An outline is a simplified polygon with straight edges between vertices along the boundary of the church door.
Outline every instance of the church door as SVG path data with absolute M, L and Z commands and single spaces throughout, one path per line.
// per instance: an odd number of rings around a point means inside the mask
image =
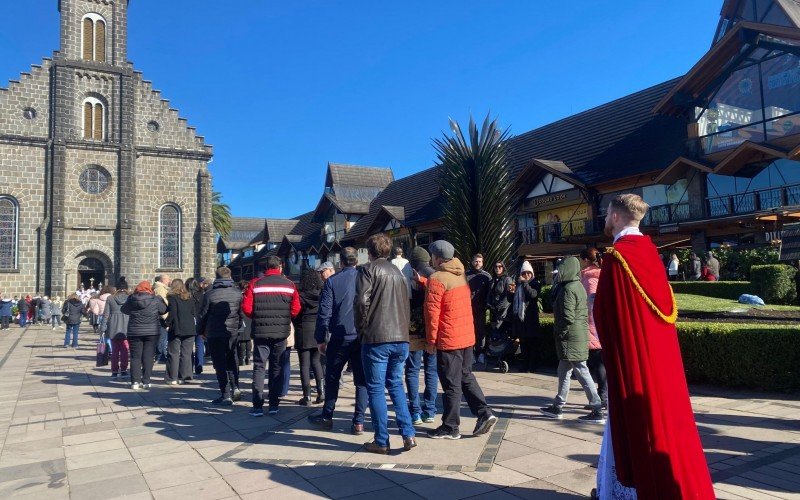
M 105 267 L 99 259 L 90 257 L 82 260 L 78 266 L 78 290 L 82 286 L 85 290 L 93 287 L 99 290 L 99 286 L 105 282 Z

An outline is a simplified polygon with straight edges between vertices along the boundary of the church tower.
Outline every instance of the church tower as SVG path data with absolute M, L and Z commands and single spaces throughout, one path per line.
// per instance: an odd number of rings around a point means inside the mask
M 60 49 L 0 91 L 0 276 L 6 293 L 39 293 L 63 296 L 81 286 L 113 285 L 123 275 L 130 284 L 162 274 L 180 278 L 212 276 L 215 256 L 214 234 L 211 222 L 211 179 L 207 168 L 214 151 L 127 59 L 129 0 L 60 0 Z

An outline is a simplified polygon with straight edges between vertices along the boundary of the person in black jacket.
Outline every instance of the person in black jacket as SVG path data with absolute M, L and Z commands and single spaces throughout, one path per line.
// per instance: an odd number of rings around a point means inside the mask
M 193 359 L 195 375 L 202 374 L 205 361 L 206 341 L 204 337 L 199 334 L 199 320 L 196 316 L 196 331 L 198 333 L 195 337 L 195 353 Z M 190 292 L 198 317 L 202 307 L 204 292 L 200 283 L 203 278 L 196 280 L 193 278 L 188 278 L 185 283 L 186 288 Z
M 252 322 L 246 315 L 242 314 L 242 325 L 239 331 L 239 338 L 237 348 L 239 366 L 245 366 L 250 364 L 252 353 L 252 337 L 251 333 L 252 327 Z M 238 284 L 240 290 L 243 294 L 249 285 L 249 281 L 245 280 L 241 280 Z
M 312 404 L 310 399 L 311 371 L 313 369 L 317 391 L 317 396 L 313 404 L 318 405 L 324 403 L 323 378 L 323 372 L 320 358 L 320 354 L 315 337 L 315 331 L 320 297 L 324 283 L 319 272 L 313 269 L 305 269 L 301 278 L 299 294 L 301 306 L 301 312 L 293 321 L 295 328 L 295 346 L 299 355 L 301 383 L 304 397 L 297 403 L 303 406 L 308 406 Z
M 77 294 L 72 294 L 64 304 L 62 308 L 62 312 L 66 317 L 66 329 L 64 343 L 63 347 L 66 348 L 70 346 L 70 337 L 71 339 L 71 347 L 75 349 L 78 345 L 78 336 L 80 324 L 83 316 L 85 314 L 83 305 Z
M 192 379 L 192 351 L 196 334 L 196 317 L 197 313 L 192 297 L 180 279 L 174 279 L 171 283 L 167 298 L 167 317 L 166 322 L 168 334 L 168 354 L 166 376 L 166 384 L 171 385 L 176 385 Z
M 522 371 L 534 372 L 536 368 L 536 357 L 540 348 L 540 338 L 538 297 L 542 286 L 534 277 L 533 268 L 529 262 L 523 261 L 520 271 L 520 275 L 516 283 L 512 285 L 510 290 L 514 290 L 511 309 L 512 313 L 512 336 L 520 341 L 522 353 Z
M 121 312 L 129 315 L 127 335 L 129 341 L 131 357 L 130 363 L 131 373 L 131 388 L 135 390 L 140 388 L 149 389 L 151 385 L 152 370 L 155 360 L 154 354 L 161 327 L 161 315 L 166 313 L 168 307 L 161 298 L 154 295 L 150 282 L 142 280 L 122 307 Z
M 294 283 L 282 275 L 282 260 L 276 256 L 269 256 L 267 260 L 267 269 L 263 276 L 250 282 L 242 300 L 242 312 L 252 320 L 252 333 L 254 344 L 253 352 L 254 356 L 252 388 L 253 408 L 249 415 L 256 417 L 263 417 L 265 365 L 268 361 L 269 369 L 268 383 L 269 391 L 268 411 L 271 416 L 277 414 L 283 382 L 283 369 L 282 356 L 287 347 L 287 340 L 291 332 L 291 320 L 300 313 L 300 298 Z
M 510 328 L 511 322 L 509 311 L 513 294 L 509 291 L 513 282 L 512 278 L 506 273 L 505 265 L 501 260 L 494 264 L 493 274 L 494 273 L 489 289 L 487 300 L 487 306 L 490 312 L 491 326 L 491 333 L 493 337 L 497 337 L 503 334 Z M 479 360 L 480 363 L 485 360 Z
M 368 393 L 371 418 L 374 430 L 374 440 L 364 445 L 366 451 L 379 454 L 388 454 L 390 450 L 386 398 L 387 390 L 392 401 L 397 424 L 403 439 L 403 447 L 407 452 L 416 446 L 415 432 L 407 404 L 407 398 L 403 385 L 404 364 L 409 354 L 410 301 L 407 282 L 401 271 L 387 260 L 391 249 L 391 240 L 383 233 L 371 236 L 367 242 L 370 262 L 358 268 L 358 273 L 355 309 L 355 320 L 361 343 L 363 367 Z
M 486 320 L 487 298 L 492 278 L 490 274 L 484 270 L 484 259 L 482 254 L 478 253 L 472 257 L 471 269 L 466 272 L 466 278 L 470 289 L 471 301 L 476 339 L 476 343 L 474 347 L 474 354 L 477 363 L 483 363 L 485 360 L 484 352 L 486 343 Z
M 231 277 L 231 270 L 223 265 L 216 270 L 217 277 L 209 290 L 205 294 L 199 322 L 199 332 L 207 338 L 208 344 L 221 393 L 220 397 L 212 401 L 213 404 L 228 406 L 241 399 L 241 392 L 239 388 L 239 372 L 237 356 L 238 333 L 242 323 L 242 319 L 240 310 L 242 302 L 242 294 Z
M 23 329 L 26 325 L 28 316 L 29 308 L 30 307 L 25 297 L 22 297 L 17 303 L 18 310 L 19 314 L 19 324 Z

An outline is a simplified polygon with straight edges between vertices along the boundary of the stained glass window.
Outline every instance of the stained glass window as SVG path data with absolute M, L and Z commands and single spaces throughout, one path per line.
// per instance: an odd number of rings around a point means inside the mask
M 17 222 L 18 213 L 16 201 L 8 197 L 0 197 L 0 269 L 16 269 L 17 240 Z
M 100 194 L 107 188 L 110 182 L 110 176 L 106 170 L 100 167 L 90 166 L 81 173 L 79 180 L 79 184 L 84 191 L 90 194 Z
M 165 269 L 179 269 L 181 266 L 180 249 L 181 225 L 181 216 L 179 208 L 174 205 L 165 205 L 161 208 L 160 217 L 159 239 L 160 245 L 160 256 L 159 267 Z

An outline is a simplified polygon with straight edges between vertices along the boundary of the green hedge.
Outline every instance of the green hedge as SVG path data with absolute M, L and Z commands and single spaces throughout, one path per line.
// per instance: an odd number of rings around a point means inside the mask
M 797 298 L 795 279 L 797 271 L 794 267 L 782 264 L 771 264 L 769 265 L 753 265 L 750 272 L 754 293 L 760 297 L 768 304 L 791 304 L 795 302 Z
M 687 380 L 692 383 L 706 383 L 715 385 L 772 391 L 791 392 L 800 390 L 800 326 L 744 324 L 738 323 L 717 323 L 683 322 L 677 325 L 680 344 Z M 552 332 L 552 318 L 545 317 L 540 320 L 544 338 L 538 358 L 541 364 L 549 366 L 558 364 Z
M 721 281 L 715 282 L 693 281 L 687 281 L 685 282 L 671 282 L 674 292 L 679 293 L 704 296 L 714 298 L 737 300 L 743 294 L 754 294 L 753 288 L 751 282 L 743 281 Z
M 544 285 L 541 289 L 539 298 L 539 302 L 540 310 L 547 313 L 553 313 L 552 302 L 552 296 L 551 298 L 552 286 L 550 285 Z

